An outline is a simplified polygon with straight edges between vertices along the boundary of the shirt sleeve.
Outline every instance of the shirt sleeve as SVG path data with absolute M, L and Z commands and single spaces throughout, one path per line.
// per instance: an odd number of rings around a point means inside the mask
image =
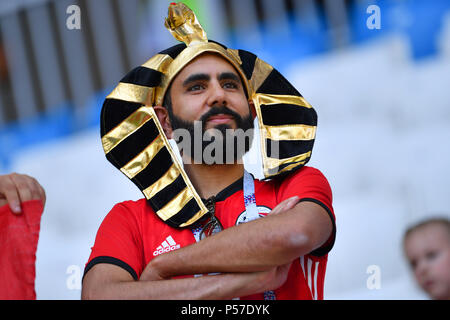
M 97 233 L 94 245 L 92 248 L 90 257 L 85 267 L 83 278 L 90 269 L 95 265 L 99 263 L 107 263 L 116 265 L 124 269 L 130 273 L 134 280 L 138 280 L 138 275 L 143 271 L 143 249 L 142 240 L 140 233 L 138 214 L 139 210 L 133 210 L 126 202 L 115 205 L 102 222 Z
M 336 227 L 334 211 L 332 205 L 332 193 L 331 188 L 325 176 L 317 169 L 310 167 L 304 167 L 299 170 L 286 177 L 280 184 L 278 195 L 278 203 L 293 196 L 297 196 L 301 199 L 298 201 L 308 201 L 316 203 L 325 209 L 331 219 L 333 228 L 330 236 L 326 242 L 319 248 L 309 253 L 315 256 L 322 256 L 328 253 L 332 248 L 335 241 Z

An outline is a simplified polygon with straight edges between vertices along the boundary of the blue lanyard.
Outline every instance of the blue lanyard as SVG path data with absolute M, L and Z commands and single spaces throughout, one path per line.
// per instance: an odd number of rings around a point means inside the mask
M 251 174 L 245 170 L 244 173 L 244 182 L 243 186 L 244 198 L 244 203 L 246 212 L 244 213 L 245 217 L 244 221 L 247 222 L 260 218 L 259 212 L 257 208 L 256 201 L 255 193 L 254 180 Z M 273 290 L 264 292 L 264 300 L 276 300 L 276 294 Z
M 246 218 L 244 221 L 246 222 L 258 219 L 259 218 L 259 214 L 256 203 L 254 180 L 252 176 L 249 172 L 245 170 L 244 173 L 243 191 L 244 195 L 244 203 L 246 212 L 244 213 Z

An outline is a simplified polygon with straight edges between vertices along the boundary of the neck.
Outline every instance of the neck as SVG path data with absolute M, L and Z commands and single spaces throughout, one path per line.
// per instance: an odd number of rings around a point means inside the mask
M 199 195 L 204 199 L 214 196 L 234 182 L 243 176 L 244 170 L 243 164 L 236 163 L 238 164 L 220 164 L 216 165 L 194 164 L 185 164 L 184 167 L 186 172 Z

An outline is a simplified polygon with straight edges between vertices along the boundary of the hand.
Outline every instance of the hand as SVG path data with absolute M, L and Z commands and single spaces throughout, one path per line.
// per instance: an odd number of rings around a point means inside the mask
M 292 209 L 298 203 L 299 199 L 298 195 L 293 197 L 289 198 L 279 203 L 268 215 L 276 214 Z
M 265 291 L 278 289 L 280 287 L 286 282 L 288 275 L 292 262 L 291 262 L 284 265 L 278 266 L 266 271 L 257 272 L 253 273 L 259 277 L 255 282 L 261 286 L 253 293 L 263 292 Z
M 160 274 L 158 271 L 156 262 L 157 258 L 154 258 L 153 260 L 149 262 L 138 280 L 147 281 L 164 280 L 164 279 Z
M 41 200 L 44 206 L 45 205 L 46 197 L 44 189 L 35 178 L 23 174 L 11 173 L 13 174 L 0 175 L 0 207 L 8 203 L 14 214 L 21 214 L 21 203 L 31 200 Z

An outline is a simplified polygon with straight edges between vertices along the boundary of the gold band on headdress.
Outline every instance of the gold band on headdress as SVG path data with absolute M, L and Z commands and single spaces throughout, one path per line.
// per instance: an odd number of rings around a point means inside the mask
M 168 18 L 165 19 L 165 26 L 177 40 L 183 42 L 188 46 L 194 45 L 200 43 L 207 43 L 208 41 L 206 33 L 200 24 L 196 16 L 191 9 L 184 4 L 180 3 L 176 4 L 172 3 L 169 7 L 168 12 Z

